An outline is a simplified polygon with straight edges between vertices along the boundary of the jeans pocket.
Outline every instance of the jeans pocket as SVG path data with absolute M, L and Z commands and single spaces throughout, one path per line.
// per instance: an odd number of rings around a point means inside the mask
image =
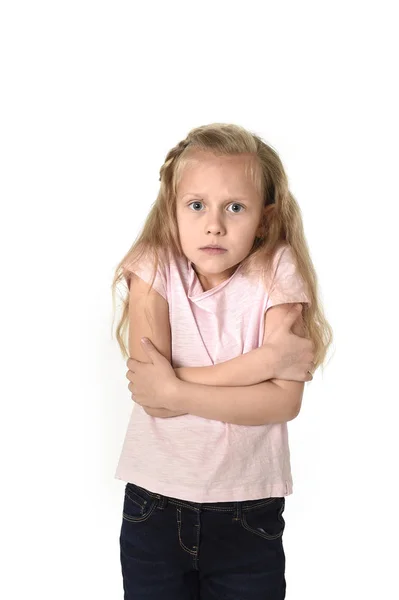
M 128 482 L 125 487 L 125 491 L 123 509 L 123 518 L 130 522 L 142 522 L 148 519 L 154 511 L 158 503 L 158 498 L 151 496 L 146 490 Z
M 241 524 L 244 528 L 252 533 L 269 540 L 273 540 L 282 537 L 285 526 L 285 521 L 282 515 L 285 508 L 285 497 L 273 497 L 266 500 L 261 504 L 257 503 L 252 507 L 243 509 L 241 516 Z

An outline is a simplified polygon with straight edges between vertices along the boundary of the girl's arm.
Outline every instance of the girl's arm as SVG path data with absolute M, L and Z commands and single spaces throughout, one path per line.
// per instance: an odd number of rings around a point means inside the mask
M 169 309 L 167 301 L 154 289 L 147 295 L 149 285 L 136 275 L 132 273 L 129 292 L 129 356 L 141 362 L 148 362 L 148 357 L 141 346 L 140 339 L 147 336 L 153 343 L 161 354 L 171 362 L 171 336 L 169 318 Z M 228 385 L 232 386 L 249 385 L 266 379 L 267 375 L 272 376 L 272 354 L 266 346 L 262 347 L 223 363 L 207 367 L 181 367 L 175 369 L 176 377 L 182 381 L 201 384 L 219 386 Z M 166 409 L 158 409 L 144 408 L 148 415 L 166 418 L 179 416 L 188 413 L 181 411 L 173 411 Z
M 273 378 L 273 367 L 274 353 L 272 347 L 265 345 L 261 347 L 239 356 L 235 358 L 215 365 L 202 367 L 180 367 L 174 369 L 177 378 L 183 382 L 217 387 L 222 386 L 236 387 L 252 385 Z M 161 408 L 144 408 L 145 412 L 151 416 L 165 418 L 175 417 L 188 414 L 185 410 L 179 410 L 175 411 Z
M 287 421 L 296 417 L 300 410 L 305 381 L 311 381 L 313 377 L 310 371 L 314 366 L 314 352 L 312 342 L 306 338 L 302 316 L 298 311 L 293 310 L 292 304 L 282 304 L 269 309 L 265 318 L 263 346 L 246 354 L 221 364 L 220 367 L 237 369 L 236 375 L 245 377 L 246 373 L 239 374 L 239 367 L 244 365 L 244 359 L 248 359 L 246 365 L 249 370 L 254 367 L 259 359 L 268 360 L 268 370 L 275 360 L 277 374 L 270 378 L 259 383 L 247 385 L 212 384 L 208 378 L 206 385 L 196 382 L 179 381 L 173 399 L 176 409 L 170 410 L 163 409 L 152 416 L 169 417 L 190 414 L 237 424 L 254 425 Z M 211 367 L 187 369 L 188 373 L 213 372 L 216 377 L 218 365 Z M 260 363 L 259 373 L 265 372 L 265 364 Z M 259 369 L 255 368 L 255 372 L 251 375 L 255 377 Z
M 147 293 L 149 286 L 145 281 L 133 273 L 131 278 L 129 290 L 129 357 L 133 358 L 141 362 L 149 363 L 148 356 L 143 349 L 140 341 L 142 337 L 146 337 L 150 339 L 160 353 L 171 363 L 171 339 L 169 317 L 169 309 L 167 301 L 153 288 L 147 298 Z M 149 416 L 166 418 L 180 416 L 188 413 L 181 411 L 173 411 L 166 409 L 155 409 L 142 407 Z M 148 319 L 149 314 L 150 322 Z
M 260 347 L 227 361 L 219 363 L 215 365 L 202 367 L 179 367 L 174 369 L 176 376 L 181 380 L 186 382 L 214 386 L 242 386 L 253 385 L 271 379 L 275 376 L 275 354 L 273 348 L 266 344 Z
M 313 357 L 309 356 L 311 341 L 304 337 L 304 325 L 299 303 L 287 303 L 269 308 L 264 317 L 264 334 L 262 346 L 232 359 L 215 365 L 203 367 L 182 367 L 174 369 L 177 378 L 185 382 L 213 386 L 222 386 L 239 387 L 253 385 L 277 378 L 300 381 L 305 381 L 302 376 L 306 361 L 311 361 Z
M 148 336 L 161 354 L 171 363 L 171 338 L 168 303 L 158 292 L 152 289 L 149 295 L 146 294 L 149 286 L 140 277 L 133 275 L 130 284 L 129 319 L 129 356 L 141 362 L 148 362 L 148 357 L 141 347 L 140 339 Z M 266 381 L 274 377 L 274 363 L 273 350 L 266 343 L 266 335 L 261 347 L 223 363 L 207 367 L 181 367 L 175 369 L 177 378 L 186 383 L 194 383 L 206 385 L 240 387 Z M 150 416 L 171 417 L 187 414 L 184 410 L 150 409 L 144 409 Z M 147 318 L 148 310 L 150 315 L 150 323 Z
M 178 381 L 171 397 L 170 405 L 175 410 L 183 410 L 189 414 L 213 420 L 242 425 L 260 425 L 285 422 L 294 419 L 299 413 L 301 406 L 304 389 L 304 381 L 296 381 L 273 378 L 271 380 L 248 386 L 209 386 Z M 270 308 L 265 323 L 265 329 L 263 343 L 267 344 L 282 324 L 288 325 L 293 323 L 293 334 L 303 337 L 305 332 L 301 315 L 296 319 L 297 313 L 293 312 L 289 304 L 282 304 Z M 314 358 L 313 353 L 300 365 L 300 370 L 310 369 L 310 358 Z

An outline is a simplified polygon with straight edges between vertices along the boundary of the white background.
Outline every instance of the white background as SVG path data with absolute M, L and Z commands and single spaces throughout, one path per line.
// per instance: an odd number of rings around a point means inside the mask
M 132 404 L 125 375 L 127 368 L 112 333 L 111 284 L 115 268 L 136 237 L 159 187 L 159 170 L 168 151 L 193 127 L 212 122 L 234 122 L 256 132 L 279 152 L 303 215 L 305 231 L 319 279 L 320 295 L 335 336 L 330 363 L 306 387 L 301 413 L 289 426 L 294 494 L 287 498 L 285 535 L 287 600 L 397 598 L 397 484 L 398 318 L 397 313 L 398 159 L 397 22 L 394 18 L 394 2 L 255 2 L 53 1 L 19 2 L 15 0 L 0 4 L 1 97 L 1 422 L 1 597 L 8 600 L 36 597 L 54 600 L 118 599 L 123 597 L 118 542 L 125 482 L 113 479 Z

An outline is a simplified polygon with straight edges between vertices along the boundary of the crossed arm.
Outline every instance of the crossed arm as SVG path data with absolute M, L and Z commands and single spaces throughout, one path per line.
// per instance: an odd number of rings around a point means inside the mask
M 245 371 L 246 366 L 252 366 L 252 371 L 257 362 L 256 349 L 233 359 L 210 367 L 179 368 L 174 371 L 181 381 L 175 403 L 182 409 L 163 413 L 150 409 L 146 412 L 152 416 L 171 417 L 188 413 L 210 419 L 244 425 L 259 425 L 289 421 L 297 416 L 296 406 L 291 395 L 272 378 L 272 365 L 273 357 L 270 351 L 269 362 L 262 366 L 263 373 L 270 369 L 270 377 L 264 376 L 266 380 L 261 382 L 255 383 L 257 379 L 255 370 L 252 374 L 251 368 Z M 298 386 L 304 386 L 299 382 L 288 382 Z M 266 353 L 262 353 L 263 361 Z
M 188 414 L 196 415 L 204 418 L 242 425 L 259 425 L 284 422 L 294 419 L 299 412 L 305 383 L 281 380 L 273 378 L 275 358 L 271 349 L 265 362 L 265 349 L 258 348 L 228 361 L 207 367 L 179 367 L 174 370 L 179 381 L 176 397 L 175 410 L 159 409 L 144 409 L 150 416 L 168 418 Z M 148 284 L 134 275 L 130 288 L 129 318 L 129 355 L 142 362 L 148 362 L 148 358 L 140 346 L 140 337 L 149 337 L 160 353 L 171 362 L 171 338 L 168 307 L 166 300 L 153 289 L 147 297 Z M 285 311 L 284 306 L 288 311 L 289 305 L 271 307 L 267 312 L 268 323 L 272 327 Z M 265 317 L 265 327 L 264 342 L 267 334 Z M 151 324 L 146 317 L 149 311 Z M 294 333 L 299 334 L 299 330 L 293 329 Z

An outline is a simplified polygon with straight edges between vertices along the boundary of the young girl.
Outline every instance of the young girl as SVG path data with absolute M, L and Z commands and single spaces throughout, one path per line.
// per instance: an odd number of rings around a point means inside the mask
M 333 333 L 323 314 L 317 292 L 317 279 L 304 235 L 299 207 L 288 188 L 287 177 L 277 153 L 255 134 L 231 124 L 214 124 L 191 129 L 186 139 L 170 150 L 160 170 L 160 191 L 141 234 L 117 268 L 112 290 L 121 279 L 127 282 L 128 290 L 116 336 L 128 366 L 129 387 L 134 403 L 115 477 L 126 482 L 120 538 L 120 553 L 125 599 L 146 600 L 222 600 L 280 600 L 286 597 L 285 558 L 283 543 L 285 497 L 293 492 L 287 425 L 300 411 L 304 385 L 323 362 Z M 129 325 L 128 351 L 123 337 Z

